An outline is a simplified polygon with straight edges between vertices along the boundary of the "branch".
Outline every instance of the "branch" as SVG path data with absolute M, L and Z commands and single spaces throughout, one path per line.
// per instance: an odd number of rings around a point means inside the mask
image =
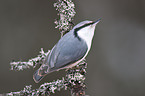
M 32 89 L 32 85 L 26 86 L 25 86 L 23 90 L 15 92 L 11 92 L 6 94 L 8 96 L 48 96 L 52 93 L 55 93 L 55 91 L 60 91 L 63 87 L 66 91 L 68 88 L 71 92 L 71 95 L 74 96 L 86 96 L 85 93 L 86 86 L 84 82 L 85 81 L 85 77 L 86 73 L 87 64 L 84 60 L 77 65 L 71 69 L 66 70 L 66 76 L 64 77 L 60 80 L 59 79 L 52 82 L 42 84 L 38 89 Z M 76 13 L 74 9 L 75 7 L 73 2 L 71 1 L 73 0 L 58 0 L 55 4 L 54 2 L 54 6 L 58 12 L 59 18 L 59 20 L 55 20 L 55 22 L 54 22 L 57 26 L 54 28 L 59 28 L 61 35 L 62 36 L 71 29 L 72 24 L 71 24 L 74 17 Z M 35 68 L 37 64 L 41 65 L 45 59 L 46 57 L 50 52 L 50 50 L 47 50 L 49 51 L 45 53 L 41 47 L 40 55 L 39 55 L 36 57 L 29 60 L 27 61 L 29 62 L 22 62 L 20 61 L 16 62 L 12 62 L 10 63 L 11 67 L 11 70 L 18 70 L 18 71 L 30 68 L 31 67 Z
M 18 71 L 26 69 L 31 67 L 35 68 L 36 66 L 36 65 L 40 64 L 41 65 L 45 59 L 48 54 L 49 54 L 50 50 L 47 51 L 49 52 L 44 53 L 43 48 L 41 48 L 40 55 L 37 56 L 37 57 L 30 59 L 26 62 L 22 62 L 20 61 L 16 62 L 12 62 L 10 63 L 11 67 L 11 70 L 18 70 Z
M 56 7 L 56 9 L 58 12 L 59 17 L 60 19 L 59 20 L 55 20 L 55 22 L 54 22 L 57 26 L 54 28 L 59 28 L 61 35 L 62 37 L 64 34 L 64 33 L 69 31 L 72 24 L 71 24 L 74 17 L 76 13 L 74 9 L 75 7 L 73 2 L 71 1 L 73 0 L 58 0 L 55 4 L 54 2 L 54 7 Z
M 11 92 L 6 94 L 8 96 L 49 96 L 51 92 L 52 93 L 55 93 L 55 91 L 59 91 L 64 88 L 65 90 L 69 89 L 71 92 L 72 96 L 86 96 L 85 93 L 86 86 L 84 82 L 86 73 L 87 63 L 84 61 L 83 61 L 77 65 L 77 66 L 72 69 L 67 70 L 66 76 L 64 77 L 60 80 L 59 79 L 55 81 L 49 83 L 45 83 L 41 85 L 38 89 L 32 89 L 32 85 L 26 86 L 25 87 L 23 90 L 15 92 Z

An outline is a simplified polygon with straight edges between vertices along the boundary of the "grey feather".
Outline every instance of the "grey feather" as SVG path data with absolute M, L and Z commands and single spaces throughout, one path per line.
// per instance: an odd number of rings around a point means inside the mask
M 81 41 L 76 37 L 72 34 L 72 31 L 70 32 L 63 36 L 64 37 L 60 39 L 58 43 L 54 46 L 50 54 L 46 60 L 44 64 L 49 66 L 48 72 L 49 71 L 54 71 L 60 68 L 62 68 L 79 60 L 86 54 L 88 48 L 87 45 L 83 39 L 81 39 Z

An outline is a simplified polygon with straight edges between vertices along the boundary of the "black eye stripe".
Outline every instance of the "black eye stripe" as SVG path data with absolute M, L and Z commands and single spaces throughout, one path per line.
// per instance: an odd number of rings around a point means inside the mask
M 79 27 L 74 30 L 74 36 L 78 38 L 78 40 L 81 40 L 81 38 L 79 37 L 77 32 L 81 29 L 86 27 L 87 26 L 94 24 L 94 22 L 90 22 L 92 23 L 88 23 L 83 25 Z
M 77 31 L 81 29 L 86 27 L 87 26 L 91 25 L 95 22 L 90 22 L 92 23 L 88 23 L 81 26 L 75 29 L 75 31 Z

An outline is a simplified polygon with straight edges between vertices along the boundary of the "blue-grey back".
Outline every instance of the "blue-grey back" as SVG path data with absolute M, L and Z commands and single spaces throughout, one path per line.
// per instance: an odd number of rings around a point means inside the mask
M 88 48 L 87 45 L 84 40 L 81 39 L 77 37 L 75 37 L 73 32 L 71 30 L 70 32 L 64 35 L 52 49 L 50 54 L 49 55 L 45 63 L 45 64 L 49 66 L 49 70 L 54 70 L 60 68 L 62 68 L 69 65 L 70 64 L 75 62 L 81 59 L 86 53 Z

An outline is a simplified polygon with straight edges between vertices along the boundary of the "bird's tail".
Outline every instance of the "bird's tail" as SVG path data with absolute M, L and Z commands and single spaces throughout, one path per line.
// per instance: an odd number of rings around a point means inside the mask
M 37 83 L 43 79 L 43 77 L 49 73 L 53 72 L 54 71 L 50 71 L 49 66 L 44 64 L 45 65 L 43 65 L 36 71 L 35 72 L 33 75 L 33 78 L 36 83 Z
M 33 75 L 33 78 L 36 83 L 39 83 L 37 82 L 41 81 L 41 78 L 42 80 L 45 75 L 40 75 L 39 73 L 39 69 L 36 71 L 35 72 Z

